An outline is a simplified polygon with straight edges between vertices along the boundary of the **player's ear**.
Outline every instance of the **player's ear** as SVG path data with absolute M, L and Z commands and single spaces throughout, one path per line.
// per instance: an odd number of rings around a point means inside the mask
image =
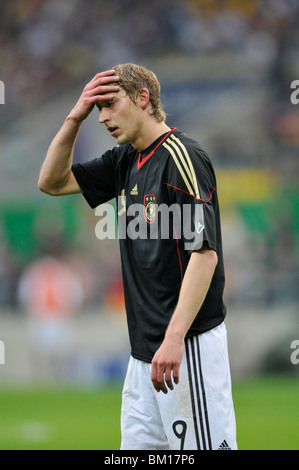
M 142 109 L 145 109 L 150 101 L 150 96 L 149 92 L 147 88 L 143 88 L 139 91 L 138 98 L 138 103 Z

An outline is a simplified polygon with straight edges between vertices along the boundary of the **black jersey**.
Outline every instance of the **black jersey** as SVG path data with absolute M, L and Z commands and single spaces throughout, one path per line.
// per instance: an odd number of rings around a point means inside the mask
M 219 210 L 215 175 L 210 159 L 198 143 L 175 128 L 161 136 L 140 154 L 131 144 L 121 145 L 105 152 L 101 157 L 82 164 L 74 164 L 72 170 L 87 202 L 93 208 L 116 197 L 117 202 L 118 223 L 123 229 L 119 237 L 125 301 L 132 357 L 149 362 L 163 341 L 165 332 L 177 303 L 183 278 L 192 252 L 201 248 L 204 244 L 217 252 L 218 262 L 206 297 L 186 337 L 206 332 L 220 324 L 224 319 L 226 311 L 223 301 L 224 271 Z

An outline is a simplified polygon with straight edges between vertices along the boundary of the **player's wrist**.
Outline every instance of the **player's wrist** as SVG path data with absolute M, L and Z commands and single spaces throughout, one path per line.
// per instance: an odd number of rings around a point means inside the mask
M 185 329 L 183 326 L 175 325 L 176 326 L 169 325 L 168 329 L 166 331 L 165 335 L 165 339 L 170 340 L 173 342 L 177 343 L 181 343 L 184 342 L 185 337 L 186 333 Z
M 67 123 L 72 124 L 76 126 L 80 126 L 82 123 L 84 119 L 82 119 L 77 116 L 70 113 L 67 117 L 66 120 Z

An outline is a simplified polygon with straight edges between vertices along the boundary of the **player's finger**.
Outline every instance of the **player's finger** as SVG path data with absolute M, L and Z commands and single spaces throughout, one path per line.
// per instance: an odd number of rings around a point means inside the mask
M 106 77 L 108 77 L 108 81 L 110 79 L 116 78 L 115 71 L 114 69 L 110 69 L 96 74 L 90 82 L 91 83 L 100 79 L 102 79 Z
M 160 390 L 158 386 L 157 379 L 157 367 L 154 361 L 152 362 L 151 373 L 151 380 L 156 391 L 159 392 Z
M 164 379 L 164 375 L 165 369 L 164 364 L 160 364 L 162 365 L 158 365 L 157 372 L 157 384 L 160 390 L 165 394 L 169 393 L 168 392 Z
M 100 86 L 92 90 L 86 92 L 86 95 L 90 97 L 92 97 L 97 96 L 99 100 L 102 99 L 107 99 L 107 94 L 116 93 L 119 91 L 119 87 L 118 86 L 110 85 L 108 86 Z
M 158 392 L 162 391 L 163 393 L 167 393 L 167 388 L 164 382 L 164 368 L 163 366 L 158 364 L 155 360 L 152 361 L 151 378 L 152 382 L 155 389 Z
M 173 366 L 173 372 L 172 370 L 173 380 L 176 385 L 177 384 L 179 383 L 179 369 L 180 365 L 178 363 L 174 363 Z
M 172 376 L 172 366 L 171 364 L 167 364 L 165 368 L 165 381 L 167 385 L 170 390 L 173 390 L 174 386 L 173 387 Z
M 112 75 L 108 76 L 96 76 L 92 81 L 87 84 L 87 88 L 90 90 L 91 90 L 101 85 L 105 85 L 109 84 L 116 83 L 119 81 L 119 76 L 115 75 Z
M 90 87 L 92 89 L 94 89 L 100 86 L 118 86 L 119 78 L 118 76 L 111 76 L 113 77 L 109 77 L 101 78 L 92 83 Z
M 96 82 L 93 84 L 88 84 L 84 90 L 85 94 L 91 96 L 97 94 L 103 94 L 109 92 L 115 92 L 119 90 L 119 86 L 117 82 L 111 83 L 111 82 L 104 84 L 101 82 Z
M 154 387 L 156 391 L 156 392 L 160 392 L 160 387 L 157 382 L 158 381 L 154 380 L 152 382 Z
M 84 89 L 84 95 L 90 96 L 94 96 L 96 94 L 104 94 L 108 92 L 115 92 L 119 90 L 118 82 L 120 77 L 116 76 L 110 76 L 108 77 L 94 77 L 94 79 L 88 83 L 86 85 Z

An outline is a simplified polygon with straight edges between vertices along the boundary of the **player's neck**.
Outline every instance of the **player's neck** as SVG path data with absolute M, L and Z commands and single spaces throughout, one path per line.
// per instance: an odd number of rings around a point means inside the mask
M 148 125 L 147 125 L 140 129 L 138 137 L 134 143 L 134 147 L 140 152 L 141 152 L 151 145 L 152 143 L 162 135 L 171 130 L 169 126 L 164 122 L 160 122 L 154 121 Z

